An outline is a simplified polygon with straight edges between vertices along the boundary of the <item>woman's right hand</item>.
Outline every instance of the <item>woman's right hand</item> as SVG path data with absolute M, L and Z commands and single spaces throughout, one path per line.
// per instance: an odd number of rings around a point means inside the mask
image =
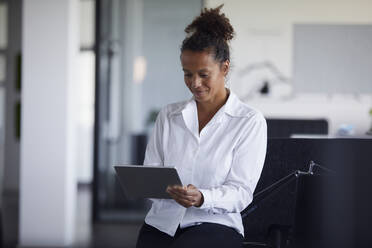
M 188 208 L 192 206 L 199 207 L 203 204 L 203 195 L 194 185 L 190 184 L 187 186 L 179 186 L 181 185 L 168 186 L 166 191 L 167 191 L 174 200 L 181 205 L 186 208 Z

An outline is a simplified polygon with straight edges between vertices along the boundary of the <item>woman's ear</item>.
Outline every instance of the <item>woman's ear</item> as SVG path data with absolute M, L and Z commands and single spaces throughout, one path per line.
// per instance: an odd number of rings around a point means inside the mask
M 230 62 L 231 61 L 227 60 L 223 62 L 222 67 L 223 68 L 221 68 L 225 77 L 226 77 L 229 71 L 230 66 Z

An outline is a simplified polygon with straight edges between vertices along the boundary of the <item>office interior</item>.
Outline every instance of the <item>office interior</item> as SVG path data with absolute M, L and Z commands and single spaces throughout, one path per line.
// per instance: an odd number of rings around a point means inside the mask
M 138 231 L 150 206 L 146 199 L 126 199 L 116 178 L 113 165 L 143 163 L 144 151 L 158 112 L 164 105 L 192 97 L 183 83 L 183 74 L 179 59 L 181 42 L 185 36 L 184 28 L 205 7 L 215 7 L 224 3 L 223 10 L 236 30 L 236 37 L 231 43 L 232 66 L 226 84 L 241 100 L 262 112 L 267 120 L 269 141 L 265 165 L 255 193 L 268 192 L 262 201 L 257 200 L 244 218 L 245 234 L 244 247 L 369 247 L 372 241 L 370 236 L 371 182 L 372 113 L 372 0 L 279 1 L 269 0 L 72 0 L 0 0 L 0 240 L 3 247 L 135 247 Z M 298 176 L 295 171 L 308 172 L 310 161 L 314 161 L 316 177 Z

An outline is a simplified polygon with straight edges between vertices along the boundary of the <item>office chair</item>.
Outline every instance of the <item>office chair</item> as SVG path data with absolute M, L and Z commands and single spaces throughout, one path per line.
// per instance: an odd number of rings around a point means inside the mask
M 282 190 L 288 185 L 295 181 L 297 182 L 297 179 L 304 176 L 310 176 L 314 175 L 314 167 L 319 165 L 310 160 L 309 166 L 307 171 L 296 170 L 265 188 L 254 194 L 253 202 L 245 209 L 241 213 L 242 219 L 249 218 L 250 214 L 260 207 L 266 200 L 273 196 L 277 194 Z M 287 242 L 288 236 L 291 230 L 291 226 L 285 225 L 274 224 L 269 227 L 266 237 L 266 242 L 247 241 L 243 241 L 243 245 L 245 248 L 268 247 L 282 248 L 287 246 Z

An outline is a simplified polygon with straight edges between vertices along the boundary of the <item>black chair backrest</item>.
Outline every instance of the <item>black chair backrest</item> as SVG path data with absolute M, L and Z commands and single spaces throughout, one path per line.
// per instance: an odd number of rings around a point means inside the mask
M 266 236 L 272 225 L 289 226 L 293 226 L 294 219 L 296 187 L 295 183 L 291 183 L 283 188 L 282 190 L 260 204 L 258 208 L 246 217 L 243 221 L 245 232 L 245 241 L 260 242 L 265 243 L 267 238 Z M 296 144 L 297 139 L 269 139 L 264 167 L 259 181 L 256 188 L 255 193 L 259 192 L 272 184 L 296 170 L 306 170 L 308 163 L 312 158 L 306 152 L 308 144 Z M 302 153 L 306 156 L 299 156 L 297 155 Z
M 242 220 L 245 230 L 245 241 L 267 243 L 267 234 L 272 226 L 277 226 L 294 228 L 297 223 L 297 231 L 293 230 L 295 234 L 302 230 L 323 231 L 319 234 L 309 232 L 303 239 L 315 237 L 316 240 L 321 240 L 325 242 L 313 247 L 321 247 L 325 244 L 331 244 L 323 247 L 340 247 L 337 240 L 341 240 L 346 244 L 352 244 L 348 247 L 360 247 L 355 242 L 372 243 L 372 235 L 370 235 L 370 223 L 365 216 L 370 216 L 372 188 L 372 182 L 370 178 L 372 174 L 372 159 L 371 155 L 372 147 L 372 139 L 269 139 L 266 158 L 262 174 L 255 191 L 256 193 L 289 174 L 295 170 L 301 170 L 306 171 L 311 160 L 338 173 L 338 181 L 326 181 L 325 187 L 315 188 L 313 186 L 305 188 L 307 193 L 312 191 L 312 195 L 306 194 L 311 200 L 301 198 L 301 205 L 305 204 L 307 208 L 297 206 L 298 185 L 294 183 L 289 184 L 279 192 L 263 202 L 258 208 Z M 315 201 L 320 205 L 313 209 L 305 203 Z M 317 214 L 311 213 L 314 209 L 320 209 Z M 338 238 L 341 234 L 343 239 Z M 320 216 L 317 221 L 316 216 Z M 329 237 L 326 241 L 324 237 Z

